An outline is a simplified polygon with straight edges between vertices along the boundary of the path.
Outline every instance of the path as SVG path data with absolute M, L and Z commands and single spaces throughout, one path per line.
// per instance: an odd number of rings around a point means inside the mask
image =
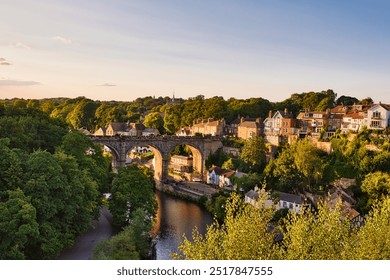
M 100 210 L 100 216 L 98 220 L 93 222 L 94 228 L 79 237 L 76 241 L 75 245 L 72 247 L 63 251 L 58 259 L 61 260 L 88 260 L 92 259 L 92 254 L 93 250 L 100 241 L 106 239 L 110 238 L 112 235 L 112 228 L 111 224 L 112 220 L 112 215 L 104 208 Z

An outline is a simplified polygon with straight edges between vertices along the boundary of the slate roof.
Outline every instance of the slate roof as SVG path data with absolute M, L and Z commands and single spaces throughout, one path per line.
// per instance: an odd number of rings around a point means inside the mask
M 225 177 L 229 177 L 235 173 L 235 171 L 234 170 L 226 169 L 221 168 L 217 166 L 214 166 L 210 168 L 209 171 L 210 172 L 214 171 L 217 175 L 221 176 L 224 175 Z
M 258 191 L 252 190 L 249 191 L 244 195 L 252 199 L 257 200 L 259 199 L 259 195 Z
M 286 201 L 292 203 L 298 204 L 302 204 L 302 200 L 300 196 L 292 194 L 281 192 L 279 192 L 279 199 L 283 201 Z

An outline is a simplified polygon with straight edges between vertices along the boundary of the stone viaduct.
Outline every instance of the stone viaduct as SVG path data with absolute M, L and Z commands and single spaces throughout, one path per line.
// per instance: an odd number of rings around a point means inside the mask
M 156 182 L 164 182 L 168 177 L 168 166 L 170 158 L 170 154 L 176 146 L 183 144 L 189 146 L 193 155 L 193 167 L 205 178 L 205 161 L 210 154 L 215 152 L 218 149 L 223 147 L 222 143 L 218 137 L 189 137 L 167 136 L 149 136 L 145 137 L 125 136 L 90 136 L 91 140 L 96 144 L 103 144 L 111 149 L 115 166 L 124 166 L 126 161 L 126 156 L 133 147 L 140 147 L 148 146 L 153 150 L 155 159 L 154 174 Z

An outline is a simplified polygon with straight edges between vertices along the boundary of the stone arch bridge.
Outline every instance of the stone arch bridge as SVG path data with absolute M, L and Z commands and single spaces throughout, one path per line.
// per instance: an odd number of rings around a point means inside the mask
M 168 166 L 170 158 L 170 154 L 175 148 L 175 147 L 183 144 L 189 146 L 193 155 L 193 161 L 194 169 L 198 171 L 204 178 L 205 174 L 205 161 L 210 154 L 223 147 L 220 137 L 189 137 L 167 136 L 163 136 L 149 136 L 145 137 L 125 136 L 90 136 L 91 140 L 96 144 L 103 144 L 110 148 L 113 155 L 114 165 L 119 166 L 125 166 L 126 156 L 133 147 L 148 146 L 153 150 L 155 159 L 154 173 L 155 181 L 160 182 L 165 181 L 168 177 Z

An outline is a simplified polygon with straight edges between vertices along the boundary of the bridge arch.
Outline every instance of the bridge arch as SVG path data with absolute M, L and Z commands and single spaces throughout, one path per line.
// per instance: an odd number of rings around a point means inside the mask
M 134 143 L 127 146 L 126 147 L 125 152 L 126 156 L 130 151 L 136 147 L 145 147 L 145 146 L 149 147 L 152 151 L 154 155 L 154 163 L 153 167 L 154 171 L 154 177 L 156 181 L 160 181 L 164 179 L 164 163 L 163 165 L 164 157 L 164 151 L 161 150 L 157 145 L 149 144 Z
M 186 141 L 179 143 L 173 143 L 168 151 L 170 155 L 174 149 L 178 146 L 182 145 L 186 145 L 191 151 L 193 158 L 193 169 L 200 173 L 203 179 L 204 176 L 205 164 L 204 165 L 205 160 L 204 153 L 201 146 L 191 143 L 185 142 Z

